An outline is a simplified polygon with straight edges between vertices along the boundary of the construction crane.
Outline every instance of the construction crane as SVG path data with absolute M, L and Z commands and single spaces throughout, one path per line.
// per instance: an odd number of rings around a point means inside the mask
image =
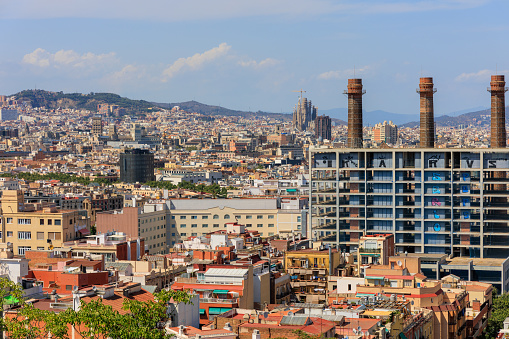
M 302 90 L 295 90 L 291 92 L 300 92 L 301 94 L 300 98 L 300 102 L 302 102 L 303 93 L 307 92 L 305 91 L 301 89 Z

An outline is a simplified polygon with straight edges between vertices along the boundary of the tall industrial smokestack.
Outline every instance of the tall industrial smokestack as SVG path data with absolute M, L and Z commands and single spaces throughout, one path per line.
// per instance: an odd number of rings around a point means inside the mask
M 434 124 L 434 114 L 433 95 L 437 90 L 433 88 L 433 77 L 420 77 L 419 89 L 417 91 L 420 95 L 420 148 L 433 148 L 434 146 L 435 127 Z
M 365 94 L 365 90 L 362 89 L 362 79 L 348 79 L 348 89 L 344 93 L 348 95 L 348 148 L 363 148 L 363 132 L 362 109 L 362 95 Z
M 491 94 L 491 137 L 490 148 L 506 148 L 506 137 L 505 114 L 505 92 L 508 90 L 505 86 L 505 75 L 492 75 L 491 78 L 490 87 L 488 90 Z

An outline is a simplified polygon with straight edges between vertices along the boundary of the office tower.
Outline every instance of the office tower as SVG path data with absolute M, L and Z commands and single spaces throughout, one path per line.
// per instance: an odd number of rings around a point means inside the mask
M 101 136 L 102 134 L 102 117 L 100 116 L 94 116 L 92 119 L 92 134 L 95 135 Z
M 424 77 L 420 79 L 419 88 L 417 91 L 420 95 L 420 148 L 433 148 L 434 146 L 435 129 L 434 122 L 434 113 L 433 96 L 436 91 L 433 87 L 433 77 Z
M 143 149 L 129 149 L 124 151 L 124 153 L 120 154 L 120 181 L 132 183 L 140 182 L 141 183 L 155 180 L 154 169 L 154 154 L 150 153 L 149 150 Z
M 362 79 L 348 79 L 348 85 L 347 90 L 343 93 L 348 95 L 348 147 L 355 148 L 363 148 L 363 132 L 362 109 L 362 97 L 365 93 L 365 90 L 363 90 Z
M 396 144 L 398 139 L 398 127 L 391 121 L 384 121 L 383 123 L 379 123 L 374 126 L 373 131 L 373 141 L 377 143 L 384 142 L 388 144 Z
M 316 118 L 316 114 L 317 110 L 316 107 L 312 106 L 311 100 L 308 101 L 308 99 L 301 96 L 298 103 L 294 108 L 292 124 L 294 128 L 300 131 L 304 131 L 308 129 L 310 125 Z
M 320 138 L 323 140 L 328 139 L 326 140 L 330 140 L 332 139 L 331 132 L 331 126 L 332 126 L 330 117 L 328 116 L 322 115 L 324 116 L 318 116 L 315 121 L 315 136 L 318 140 Z

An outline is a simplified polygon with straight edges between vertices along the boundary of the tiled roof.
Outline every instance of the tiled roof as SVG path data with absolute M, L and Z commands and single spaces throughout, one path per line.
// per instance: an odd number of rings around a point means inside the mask
M 150 293 L 145 290 L 141 289 L 141 290 L 137 292 L 131 293 L 129 297 L 124 297 L 121 293 L 115 292 L 113 297 L 107 298 L 102 299 L 103 304 L 111 306 L 115 310 L 122 314 L 128 313 L 127 311 L 122 309 L 124 299 L 129 299 L 144 302 L 150 301 L 154 301 L 154 296 Z M 84 297 L 80 300 L 82 300 L 86 303 L 101 298 L 100 296 L 95 296 L 93 297 Z

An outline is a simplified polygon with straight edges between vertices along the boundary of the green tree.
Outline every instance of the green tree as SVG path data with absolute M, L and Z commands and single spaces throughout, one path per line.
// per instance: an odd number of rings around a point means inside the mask
M 75 329 L 82 337 L 92 339 L 105 338 L 140 339 L 163 339 L 171 337 L 163 330 L 163 326 L 169 315 L 167 312 L 170 300 L 176 303 L 182 302 L 186 303 L 190 303 L 190 297 L 187 292 L 170 290 L 170 291 L 163 290 L 155 295 L 155 300 L 151 301 L 143 302 L 131 299 L 124 299 L 122 308 L 125 312 L 122 313 L 103 303 L 101 299 L 94 300 L 88 303 L 82 302 L 79 312 L 71 309 L 66 310 L 62 315 L 66 322 L 72 325 Z
M 494 290 L 492 295 L 493 299 L 493 307 L 491 315 L 488 320 L 488 324 L 486 328 L 483 332 L 483 336 L 482 337 L 486 339 L 491 338 L 496 338 L 500 329 L 503 327 L 503 322 L 509 315 L 509 293 L 496 296 L 496 290 Z
M 24 303 L 22 287 L 18 284 L 14 283 L 7 278 L 0 278 L 0 332 L 8 330 L 7 323 L 9 322 L 8 318 L 4 317 L 3 311 L 10 305 L 15 304 L 22 304 Z

